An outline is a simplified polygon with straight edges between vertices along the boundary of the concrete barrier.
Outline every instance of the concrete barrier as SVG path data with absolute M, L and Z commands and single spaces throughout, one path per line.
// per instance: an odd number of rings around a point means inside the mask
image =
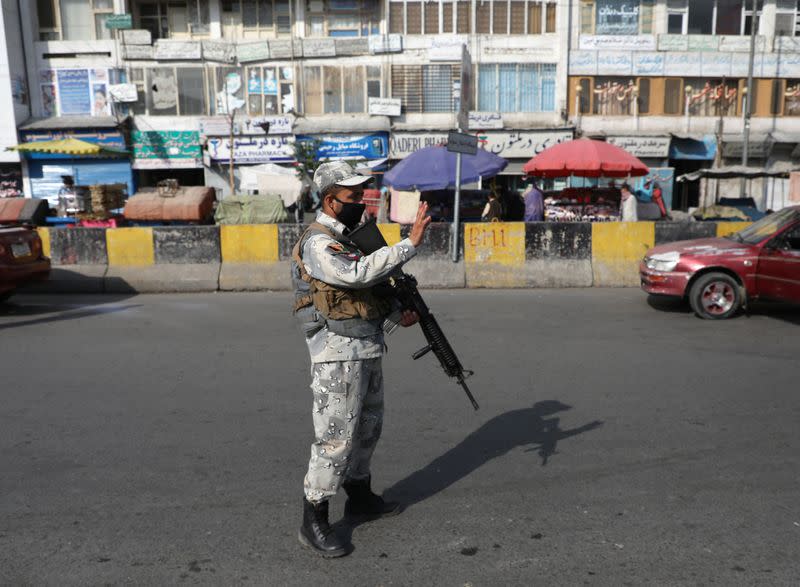
M 655 245 L 655 228 L 653 222 L 601 222 L 592 224 L 592 257 L 593 285 L 604 287 L 636 286 L 640 283 L 638 264 L 648 249 Z
M 592 261 L 592 229 L 590 223 L 548 223 L 541 222 L 526 224 L 525 242 L 524 287 L 589 287 L 593 284 Z
M 274 225 L 242 225 L 103 229 L 95 228 L 38 228 L 45 254 L 51 258 L 53 266 L 50 281 L 30 288 L 41 291 L 90 292 L 126 292 L 245 290 L 291 290 L 289 270 L 292 248 L 306 227 L 293 224 Z M 690 223 L 640 222 L 634 223 L 465 223 L 457 264 L 451 261 L 451 224 L 432 223 L 416 256 L 406 267 L 424 288 L 460 288 L 638 286 L 638 263 L 650 246 L 686 239 L 728 235 L 751 224 L 740 222 L 704 222 Z M 388 242 L 393 245 L 408 236 L 411 227 L 389 224 L 378 227 Z
M 711 238 L 716 236 L 717 224 L 713 222 L 655 222 L 655 244 L 658 245 L 674 242 L 702 238 Z
M 150 284 L 155 277 L 150 269 L 155 263 L 155 253 L 152 228 L 135 227 L 137 228 L 120 228 L 106 230 L 106 243 L 108 255 L 108 269 L 105 276 L 104 287 L 106 292 L 123 293 L 158 291 Z
M 51 272 L 48 281 L 31 285 L 31 291 L 46 292 L 99 293 L 104 291 L 104 279 L 107 271 L 108 261 L 105 230 L 94 228 L 49 228 L 39 227 L 38 232 L 42 241 L 44 255 L 51 258 Z
M 467 287 L 491 288 L 525 287 L 524 271 L 525 257 L 525 224 L 521 222 L 501 223 L 502 222 L 491 223 L 475 223 L 465 224 L 463 233 L 464 243 L 464 256 Z
M 466 288 L 466 277 L 465 264 L 463 258 L 463 238 L 460 242 L 459 262 L 453 262 L 451 256 L 452 231 L 450 224 L 437 223 L 430 225 L 424 237 L 422 245 L 418 250 L 417 255 L 404 267 L 407 272 L 413 274 L 422 288 Z M 411 226 L 400 226 L 400 240 L 407 237 L 410 232 Z
M 219 289 L 224 290 L 288 290 L 291 286 L 288 264 L 280 261 L 279 232 L 279 225 L 222 225 L 220 231 L 222 262 L 219 278 Z
M 722 222 L 716 223 L 717 228 L 716 233 L 716 237 L 724 237 L 744 229 L 752 224 L 752 222 L 734 221 L 729 221 L 727 222 Z

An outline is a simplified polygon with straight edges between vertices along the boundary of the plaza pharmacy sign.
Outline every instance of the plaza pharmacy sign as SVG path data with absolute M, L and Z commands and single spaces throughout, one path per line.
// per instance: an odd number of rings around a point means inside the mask
M 209 158 L 218 163 L 229 163 L 232 156 L 235 164 L 255 164 L 271 162 L 294 162 L 294 151 L 293 147 L 294 137 L 287 135 L 247 136 L 235 137 L 232 149 L 230 139 L 226 137 L 219 137 L 209 138 L 207 142 L 207 153 Z

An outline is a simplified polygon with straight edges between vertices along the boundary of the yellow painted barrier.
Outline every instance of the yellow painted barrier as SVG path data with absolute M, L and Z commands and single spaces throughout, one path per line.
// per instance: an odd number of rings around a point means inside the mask
M 717 222 L 717 237 L 724 237 L 739 231 L 747 227 L 752 224 L 752 222 L 746 221 L 723 221 L 721 222 Z
M 600 222 L 592 224 L 592 255 L 593 281 L 595 286 L 634 286 L 639 284 L 639 263 L 648 249 L 655 245 L 655 226 L 653 222 Z
M 379 224 L 378 227 L 383 237 L 390 246 L 397 244 L 401 241 L 400 226 L 399 224 L 391 223 Z
M 473 287 L 521 287 L 525 282 L 521 269 L 525 262 L 525 224 L 521 222 L 511 222 L 509 223 L 468 223 L 464 225 L 464 256 L 467 285 Z
M 106 230 L 106 240 L 108 256 L 108 262 L 110 266 L 146 266 L 153 265 L 155 257 L 152 228 L 146 227 L 135 227 L 131 228 L 115 228 Z
M 264 224 L 262 225 L 222 225 L 220 234 L 222 259 L 223 263 L 274 263 L 279 261 L 278 224 Z
M 37 227 L 37 232 L 41 240 L 42 244 L 42 252 L 45 257 L 51 257 L 51 250 L 50 229 L 47 227 Z

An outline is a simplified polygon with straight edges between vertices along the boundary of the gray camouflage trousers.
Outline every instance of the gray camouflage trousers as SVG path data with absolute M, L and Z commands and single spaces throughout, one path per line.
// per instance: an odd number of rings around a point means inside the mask
M 309 502 L 321 502 L 335 495 L 344 480 L 362 480 L 370 476 L 370 461 L 381 433 L 383 421 L 383 389 L 382 358 L 320 363 L 312 364 L 313 418 L 316 440 L 311 446 L 311 455 L 307 473 L 304 480 L 304 493 Z

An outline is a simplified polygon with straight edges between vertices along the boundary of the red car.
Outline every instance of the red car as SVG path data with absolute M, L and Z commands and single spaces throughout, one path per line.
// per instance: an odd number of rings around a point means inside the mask
M 10 297 L 18 286 L 28 282 L 47 279 L 50 271 L 50 260 L 42 256 L 42 243 L 38 234 L 35 230 L 22 226 L 10 226 L 0 225 L 0 302 L 4 301 Z
M 706 238 L 665 244 L 650 249 L 640 264 L 641 288 L 651 294 L 687 298 L 696 315 L 708 319 L 721 319 L 731 317 L 750 300 L 761 299 L 800 302 L 800 206 L 793 206 L 769 215 L 741 231 L 723 238 Z

